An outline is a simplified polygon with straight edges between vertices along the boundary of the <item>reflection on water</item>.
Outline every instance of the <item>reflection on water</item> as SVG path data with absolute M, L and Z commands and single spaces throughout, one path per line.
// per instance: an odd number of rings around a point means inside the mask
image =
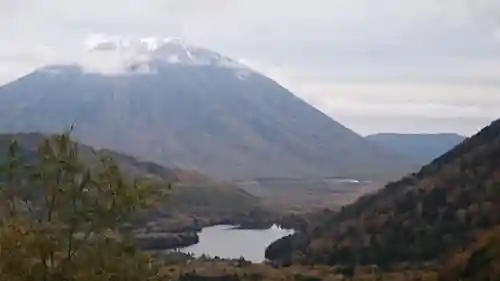
M 219 225 L 205 228 L 199 233 L 200 241 L 198 244 L 187 247 L 179 250 L 186 253 L 192 253 L 197 257 L 203 254 L 213 257 L 217 256 L 221 258 L 238 258 L 243 257 L 247 260 L 254 262 L 263 262 L 265 259 L 265 250 L 268 245 L 281 238 L 288 235 L 293 234 L 293 230 L 282 229 L 274 225 L 270 229 L 260 230 L 234 229 L 234 226 L 228 225 Z

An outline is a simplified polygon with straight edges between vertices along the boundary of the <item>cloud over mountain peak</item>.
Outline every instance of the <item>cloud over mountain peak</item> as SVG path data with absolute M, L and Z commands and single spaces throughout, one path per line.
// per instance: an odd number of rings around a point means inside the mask
M 85 42 L 86 48 L 90 53 L 111 54 L 118 55 L 125 59 L 127 65 L 141 63 L 149 63 L 153 61 L 156 63 L 179 64 L 204 66 L 208 65 L 220 67 L 224 67 L 241 69 L 246 68 L 235 60 L 208 49 L 192 45 L 186 42 L 182 38 L 176 37 L 125 37 L 97 34 L 89 37 Z
M 175 45 L 184 47 L 186 49 L 194 47 L 188 45 L 184 40 L 178 37 L 125 37 L 99 34 L 95 34 L 88 37 L 85 42 L 88 51 L 131 51 L 141 53 L 148 53 L 156 51 L 166 45 Z

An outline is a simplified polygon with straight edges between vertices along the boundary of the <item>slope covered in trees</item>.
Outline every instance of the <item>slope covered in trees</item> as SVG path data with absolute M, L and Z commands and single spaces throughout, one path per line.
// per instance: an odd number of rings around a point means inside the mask
M 169 232 L 191 228 L 196 225 L 202 226 L 214 222 L 228 220 L 236 220 L 246 218 L 260 209 L 260 203 L 259 199 L 230 184 L 218 182 L 209 177 L 194 171 L 168 168 L 151 162 L 140 161 L 133 157 L 108 150 L 102 150 L 94 151 L 91 147 L 81 144 L 76 144 L 80 159 L 87 165 L 91 167 L 99 167 L 101 157 L 108 157 L 113 159 L 124 173 L 124 177 L 130 179 L 135 178 L 154 182 L 156 187 L 164 189 L 171 187 L 169 203 L 159 207 L 152 216 L 156 219 L 154 223 L 156 229 Z M 44 139 L 43 135 L 35 133 L 28 134 L 0 135 L 0 163 L 3 163 L 8 153 L 9 144 L 11 140 L 17 140 L 20 148 L 20 153 L 30 161 L 38 158 L 38 146 Z
M 86 145 L 77 143 L 77 147 L 79 151 L 79 155 L 86 164 L 91 165 L 98 165 L 100 158 L 104 156 L 113 158 L 124 171 L 130 176 L 136 176 L 164 181 L 172 183 L 179 182 L 189 182 L 193 183 L 210 181 L 209 177 L 194 171 L 178 169 L 173 169 L 162 166 L 152 162 L 140 161 L 133 157 L 106 149 L 99 150 L 95 150 L 91 147 Z M 21 153 L 29 158 L 37 157 L 37 150 L 40 143 L 44 140 L 45 136 L 38 133 L 20 133 L 18 134 L 0 134 L 0 160 L 6 157 L 8 151 L 9 143 L 13 140 L 18 141 L 20 147 Z
M 310 228 L 306 233 L 283 239 L 270 246 L 267 252 L 268 257 L 278 260 L 286 258 L 305 263 L 348 264 L 373 264 L 386 265 L 403 262 L 413 262 L 436 261 L 473 242 L 479 234 L 500 224 L 500 120 L 495 122 L 461 144 L 423 168 L 417 173 L 409 175 L 398 181 L 390 183 L 383 189 L 375 194 L 365 196 L 333 215 L 323 216 L 321 222 Z
M 443 267 L 440 271 L 440 276 L 441 280 L 446 281 L 464 280 L 465 281 L 481 281 L 500 280 L 500 226 L 479 235 L 477 240 L 464 250 L 459 250 L 448 258 L 445 262 Z

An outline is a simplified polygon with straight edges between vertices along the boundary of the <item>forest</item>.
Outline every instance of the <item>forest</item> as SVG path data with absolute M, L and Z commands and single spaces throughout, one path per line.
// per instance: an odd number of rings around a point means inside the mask
M 477 134 L 423 168 L 418 172 L 391 183 L 375 194 L 367 195 L 333 215 L 318 215 L 318 222 L 310 225 L 307 231 L 283 239 L 271 245 L 267 250 L 268 258 L 287 263 L 340 265 L 376 265 L 386 269 L 403 265 L 439 267 L 453 261 L 460 265 L 451 272 L 463 272 L 463 279 L 471 274 L 471 263 L 476 263 L 481 259 L 491 270 L 482 267 L 484 275 L 493 274 L 490 278 L 477 280 L 498 280 L 499 276 L 494 267 L 488 264 L 498 261 L 497 240 L 487 241 L 492 250 L 485 251 L 477 250 L 475 244 L 499 232 L 492 230 L 500 224 L 500 121 L 495 121 Z

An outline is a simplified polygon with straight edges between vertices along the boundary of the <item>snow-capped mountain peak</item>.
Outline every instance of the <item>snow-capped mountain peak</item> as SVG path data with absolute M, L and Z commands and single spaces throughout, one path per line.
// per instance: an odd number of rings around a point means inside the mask
M 158 38 L 154 37 L 144 38 L 130 38 L 103 36 L 95 36 L 87 42 L 87 49 L 91 52 L 95 52 L 104 53 L 108 52 L 117 53 L 126 58 L 126 65 L 138 69 L 138 65 L 155 63 L 179 64 L 190 65 L 207 65 L 231 68 L 246 69 L 246 67 L 235 61 L 216 52 L 189 44 L 180 38 Z

